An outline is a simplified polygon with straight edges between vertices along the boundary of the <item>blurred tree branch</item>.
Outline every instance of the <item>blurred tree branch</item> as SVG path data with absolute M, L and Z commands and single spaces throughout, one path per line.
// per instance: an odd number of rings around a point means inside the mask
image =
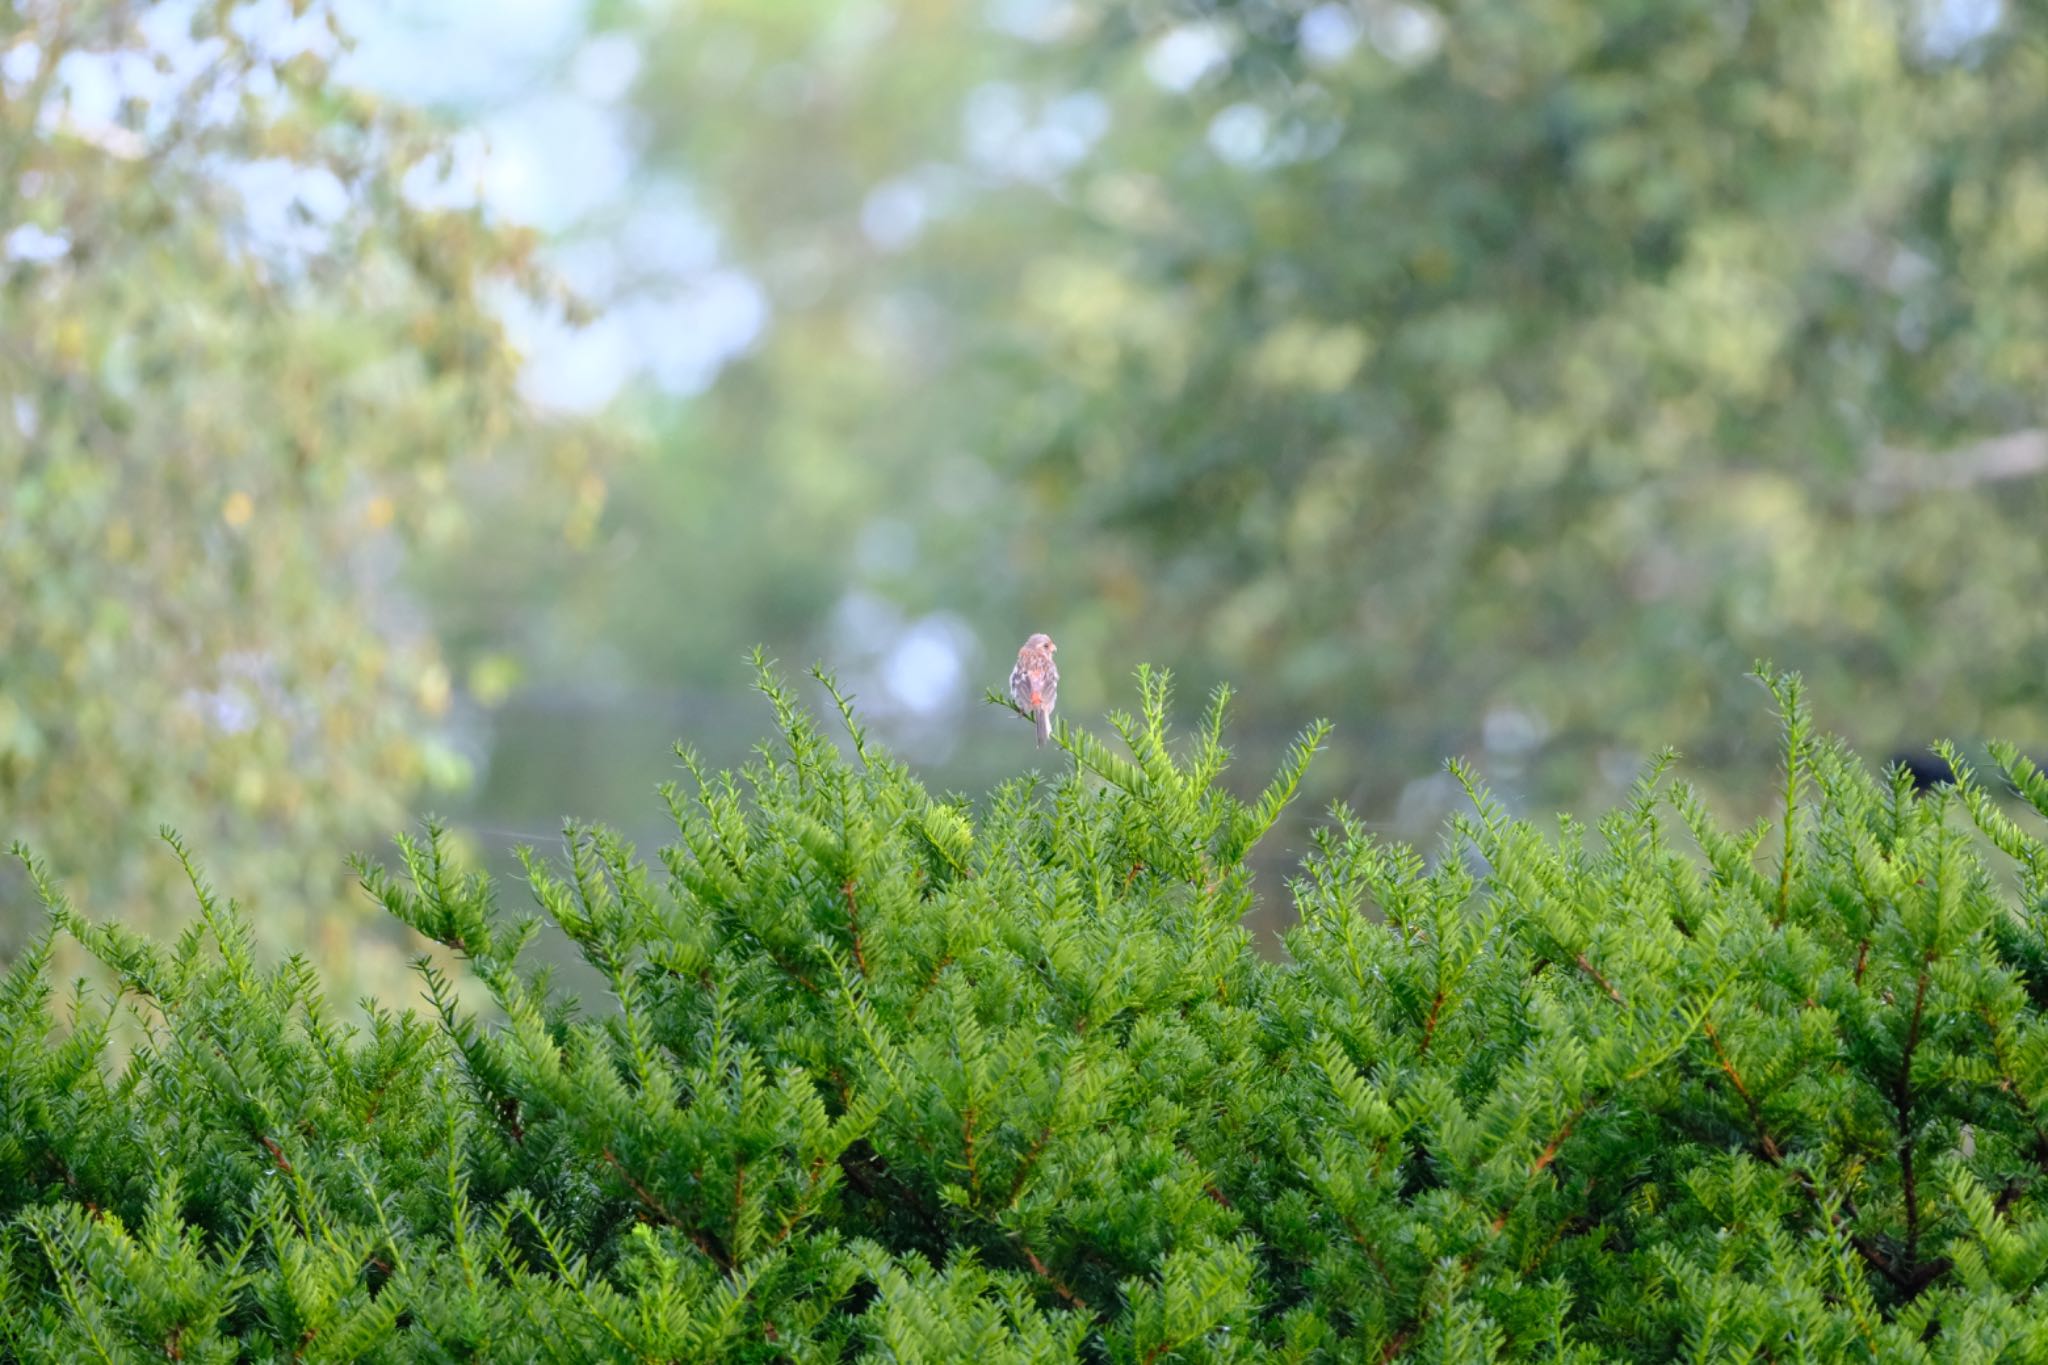
M 2048 429 L 2036 427 L 2019 430 L 1940 453 L 1881 447 L 1865 479 L 1871 491 L 1885 498 L 1896 499 L 1920 493 L 1962 491 L 1987 485 L 2031 478 L 2048 472 Z

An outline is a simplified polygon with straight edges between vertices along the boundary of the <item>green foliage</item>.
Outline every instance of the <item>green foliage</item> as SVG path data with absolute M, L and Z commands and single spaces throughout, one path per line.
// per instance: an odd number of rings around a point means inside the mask
M 456 954 L 500 1012 L 485 1022 L 458 1002 L 454 977 L 421 960 L 430 1018 L 373 1008 L 363 1028 L 337 1026 L 303 960 L 258 969 L 241 918 L 194 875 L 199 920 L 168 949 L 80 918 L 31 863 L 54 926 L 0 983 L 0 1350 L 11 1358 L 1048 1361 L 1785 1359 L 1871 1361 L 2040 1360 L 2048 1347 L 2035 1295 L 2048 1280 L 2048 851 L 1973 774 L 1925 795 L 1902 773 L 1875 774 L 1815 728 L 1795 679 L 1759 670 L 1783 714 L 1786 805 L 1772 826 L 1726 834 L 1658 760 L 1617 810 L 1546 838 L 1457 765 L 1470 800 L 1434 857 L 1376 838 L 1339 807 L 1300 869 L 1288 962 L 1262 959 L 1239 924 L 1253 900 L 1244 855 L 1286 801 L 1325 731 L 1308 730 L 1278 781 L 1252 801 L 1228 791 L 1223 694 L 1189 740 L 1168 733 L 1169 680 L 1142 673 L 1138 712 L 1113 718 L 1122 752 L 1067 724 L 1056 734 L 1067 775 L 1007 782 L 977 806 L 931 795 L 851 722 L 844 750 L 764 667 L 778 734 L 742 772 L 712 775 L 682 750 L 687 779 L 664 792 L 679 833 L 655 872 L 607 830 L 569 826 L 563 861 L 525 860 L 537 916 L 509 922 L 433 826 L 362 880 L 390 913 Z M 106 1050 L 112 1010 L 81 992 L 59 1019 L 47 973 L 55 933 L 75 936 L 113 970 L 142 1037 L 118 1062 Z M 524 961 L 537 934 L 561 932 L 607 985 L 609 1008 L 584 1010 Z M 2004 750 L 2003 777 L 2045 817 L 2048 783 Z M 2019 864 L 2016 890 L 1985 860 L 1983 840 Z
M 432 178 L 447 143 L 425 120 L 336 83 L 326 7 L 246 5 L 0 2 L 0 233 L 42 234 L 33 253 L 0 248 L 0 750 L 0 820 L 83 877 L 93 898 L 136 917 L 165 898 L 145 884 L 147 831 L 170 819 L 235 861 L 243 890 L 262 899 L 265 939 L 303 945 L 324 927 L 323 953 L 342 971 L 349 891 L 327 849 L 398 821 L 419 785 L 459 781 L 464 763 L 440 731 L 458 687 L 392 575 L 409 546 L 460 541 L 467 514 L 455 480 L 498 461 L 553 489 L 559 463 L 584 459 L 542 424 L 517 430 L 516 362 L 485 299 L 490 289 L 541 294 L 526 236 L 489 225 L 478 212 L 422 208 L 405 188 Z

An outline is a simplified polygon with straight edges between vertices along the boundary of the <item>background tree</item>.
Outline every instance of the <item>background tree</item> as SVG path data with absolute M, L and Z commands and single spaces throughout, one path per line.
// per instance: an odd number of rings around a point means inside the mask
M 944 785 L 983 790 L 1019 763 L 1013 724 L 976 704 L 1030 629 L 1062 641 L 1063 711 L 1099 713 L 1137 657 L 1243 684 L 1246 757 L 1268 760 L 1301 714 L 1330 713 L 1348 740 L 1313 789 L 1417 835 L 1454 794 L 1438 760 L 1478 750 L 1511 804 L 1603 801 L 1653 743 L 1681 743 L 1703 784 L 1752 793 L 1769 749 L 1745 738 L 1731 693 L 1760 654 L 1802 666 L 1866 747 L 1917 746 L 1935 734 L 2041 734 L 2042 344 L 2042 21 L 2018 6 L 1871 0 L 1750 14 L 1703 3 L 1124 3 L 580 5 L 560 0 L 523 66 L 490 97 L 607 138 L 557 140 L 544 208 L 561 265 L 598 305 L 575 365 L 608 348 L 662 384 L 627 391 L 606 425 L 659 457 L 615 465 L 523 415 L 485 280 L 532 281 L 522 241 L 432 191 L 448 144 L 416 118 L 349 91 L 323 24 L 264 7 L 74 6 L 6 10 L 7 155 L 6 411 L 8 647 L 0 742 L 12 826 L 74 863 L 41 826 L 68 819 L 86 849 L 106 820 L 231 823 L 287 866 L 325 830 L 395 819 L 427 775 L 483 774 L 468 820 L 494 843 L 543 836 L 566 809 L 628 820 L 665 766 L 656 737 L 693 732 L 724 762 L 745 742 L 730 662 L 752 644 L 835 663 L 890 741 Z M 640 170 L 616 203 L 588 190 L 596 161 L 626 157 Z M 430 101 L 423 62 L 388 86 Z M 1280 865 L 1300 853 L 1291 827 L 1268 845 Z
M 743 645 L 717 632 L 635 630 L 676 582 L 718 583 L 792 603 L 842 664 L 827 604 L 883 601 L 904 620 L 953 611 L 983 635 L 965 672 L 994 681 L 1027 629 L 1055 632 L 1077 715 L 1104 704 L 1134 656 L 1170 660 L 1193 678 L 1244 678 L 1247 745 L 1278 747 L 1290 716 L 1328 711 L 1353 740 L 1322 779 L 1380 813 L 1446 753 L 1483 749 L 1512 792 L 1547 800 L 1624 784 L 1648 745 L 1676 740 L 1715 782 L 1766 762 L 1737 724 L 1746 661 L 1766 653 L 1804 668 L 1869 745 L 1920 745 L 1938 733 L 2042 733 L 2043 344 L 2047 185 L 2032 153 L 2048 97 L 2048 29 L 2024 7 L 1859 3 L 1771 8 L 1537 0 L 1058 4 L 690 7 L 630 29 L 647 54 L 638 94 L 648 172 L 686 181 L 773 305 L 758 351 L 660 426 L 671 449 L 609 523 L 635 545 L 583 626 L 644 677 L 693 677 Z M 761 513 L 718 519 L 725 478 L 762 490 Z M 706 521 L 702 534 L 660 535 L 677 508 Z
M 237 855 L 266 940 L 301 948 L 320 925 L 324 961 L 365 967 L 366 945 L 348 951 L 341 849 L 409 812 L 417 790 L 460 782 L 467 760 L 448 721 L 455 680 L 398 572 L 405 549 L 470 534 L 457 481 L 514 477 L 549 487 L 579 477 L 585 449 L 517 416 L 515 361 L 484 298 L 491 288 L 547 294 L 530 258 L 530 236 L 493 228 L 475 208 L 447 208 L 445 143 L 428 121 L 330 80 L 341 45 L 325 7 L 95 3 L 0 6 L 0 626 L 0 823 L 80 874 L 89 902 L 141 911 L 148 882 L 178 867 L 138 835 L 164 820 Z

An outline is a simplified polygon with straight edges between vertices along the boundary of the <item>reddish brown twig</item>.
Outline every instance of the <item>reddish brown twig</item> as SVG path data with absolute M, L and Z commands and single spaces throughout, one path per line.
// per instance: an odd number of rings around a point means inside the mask
M 291 1174 L 293 1170 L 280 1145 L 273 1138 L 266 1134 L 259 1134 L 259 1140 L 266 1149 L 279 1171 L 286 1174 Z
M 852 953 L 858 970 L 863 978 L 869 976 L 860 929 L 854 879 L 848 878 L 842 885 L 841 890 L 847 909 L 850 932 Z
M 1593 965 L 1585 953 L 1581 952 L 1577 955 L 1576 964 L 1579 968 L 1590 976 L 1593 980 L 1616 1004 L 1626 1008 L 1626 1001 L 1618 991 Z
M 1068 1286 L 1047 1267 L 1028 1244 L 1018 1237 L 1017 1241 L 1031 1269 L 1049 1284 L 1060 1297 L 1074 1307 L 1091 1314 L 1095 1312 L 1092 1306 Z

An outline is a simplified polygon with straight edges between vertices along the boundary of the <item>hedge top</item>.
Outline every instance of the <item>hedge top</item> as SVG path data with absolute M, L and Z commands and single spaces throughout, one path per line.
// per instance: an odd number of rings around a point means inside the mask
M 608 831 L 571 825 L 562 865 L 524 856 L 537 906 L 609 984 L 613 1007 L 585 1012 L 521 959 L 542 921 L 501 917 L 490 882 L 456 866 L 439 828 L 399 842 L 401 873 L 362 864 L 364 886 L 395 916 L 453 951 L 498 1006 L 489 1022 L 459 1005 L 455 978 L 422 958 L 426 1016 L 373 1006 L 359 1029 L 333 1021 L 307 962 L 259 967 L 238 913 L 193 872 L 199 918 L 168 948 L 81 918 L 31 862 L 53 929 L 0 981 L 0 1353 L 23 1360 L 1056 1361 L 1503 1359 L 2034 1360 L 2048 1358 L 2048 1316 L 2032 1300 L 2048 1275 L 2048 852 L 1953 755 L 1958 783 L 1924 795 L 1815 734 L 1795 679 L 1764 672 L 1784 733 L 1783 816 L 1730 834 L 1660 757 L 1620 810 L 1545 838 L 1454 764 L 1473 801 L 1434 859 L 1376 838 L 1338 807 L 1290 889 L 1300 914 L 1284 964 L 1261 959 L 1239 923 L 1253 896 L 1245 855 L 1286 806 L 1327 728 L 1311 728 L 1255 801 L 1224 790 L 1223 693 L 1188 743 L 1169 742 L 1167 680 L 1141 673 L 1139 714 L 1110 718 L 1124 752 L 1063 724 L 1064 779 L 1011 781 L 977 806 L 934 797 L 870 742 L 835 688 L 851 745 L 843 752 L 765 667 L 777 736 L 741 774 L 708 774 L 683 750 L 689 781 L 664 791 L 679 834 L 654 871 Z M 119 999 L 54 1005 L 48 970 L 55 933 L 72 935 L 119 976 Z M 2010 749 L 1993 749 L 2007 783 L 2048 816 L 2048 779 Z M 140 1020 L 140 1043 L 117 1060 L 107 1046 L 115 1010 Z

